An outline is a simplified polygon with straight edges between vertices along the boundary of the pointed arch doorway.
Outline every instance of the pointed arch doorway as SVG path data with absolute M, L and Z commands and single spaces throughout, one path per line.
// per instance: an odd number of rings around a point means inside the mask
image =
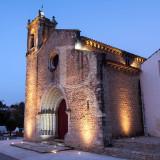
M 64 139 L 65 136 L 68 131 L 68 116 L 65 111 L 66 111 L 66 103 L 64 99 L 63 99 L 60 104 L 58 110 L 58 138 L 60 139 Z
M 43 140 L 49 140 L 60 139 L 64 139 L 66 134 L 68 131 L 68 116 L 66 113 L 66 111 L 67 107 L 65 98 L 64 93 L 62 89 L 56 85 L 50 85 L 46 90 L 44 93 L 42 100 L 41 107 L 41 109 L 39 113 L 40 119 L 39 128 L 39 132 L 42 139 Z

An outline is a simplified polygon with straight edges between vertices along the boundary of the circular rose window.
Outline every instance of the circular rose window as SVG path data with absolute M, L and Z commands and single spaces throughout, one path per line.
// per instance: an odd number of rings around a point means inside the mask
M 50 58 L 49 67 L 50 71 L 54 71 L 57 67 L 59 62 L 59 55 L 58 54 Z

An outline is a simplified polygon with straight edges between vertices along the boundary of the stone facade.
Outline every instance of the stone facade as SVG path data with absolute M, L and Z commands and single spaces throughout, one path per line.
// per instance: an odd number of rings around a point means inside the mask
M 104 44 L 85 37 L 80 36 L 80 30 L 74 30 L 56 29 L 57 24 L 54 18 L 54 16 L 52 21 L 44 17 L 40 10 L 38 16 L 34 21 L 28 23 L 28 45 L 26 57 L 27 57 L 26 83 L 25 134 L 24 136 L 25 140 L 30 141 L 53 140 L 54 138 L 58 138 L 58 108 L 61 101 L 65 99 L 67 107 L 66 108 L 66 112 L 68 116 L 68 132 L 65 136 L 65 144 L 74 148 L 96 152 L 103 152 L 104 147 L 111 143 L 112 138 L 137 135 L 143 134 L 143 127 L 140 98 L 139 81 L 140 65 L 145 59 L 143 58 L 113 47 Z

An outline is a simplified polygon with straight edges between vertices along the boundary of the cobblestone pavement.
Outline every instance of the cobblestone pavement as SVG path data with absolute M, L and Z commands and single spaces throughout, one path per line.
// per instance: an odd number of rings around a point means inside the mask
M 19 160 L 15 158 L 4 154 L 2 153 L 0 153 L 0 160 Z
M 145 136 L 141 136 L 139 137 L 125 138 L 123 138 L 115 141 L 124 142 L 131 142 L 136 143 L 151 144 L 160 144 L 160 138 Z

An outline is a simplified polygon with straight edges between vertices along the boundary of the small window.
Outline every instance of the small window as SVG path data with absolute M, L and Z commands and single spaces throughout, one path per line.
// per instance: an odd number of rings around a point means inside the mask
M 34 34 L 31 34 L 30 47 L 31 48 L 35 47 L 34 46 Z
M 50 71 L 54 71 L 57 67 L 59 62 L 59 55 L 57 53 L 55 56 L 51 57 L 49 61 L 51 61 L 49 63 L 49 67 Z
M 125 59 L 125 64 L 128 66 L 130 66 L 130 59 L 128 58 Z
M 54 67 L 55 68 L 58 66 L 59 56 L 57 55 L 53 57 L 52 60 L 52 64 Z
M 30 38 L 30 49 L 34 47 L 36 45 L 34 44 L 35 38 L 35 30 L 34 27 L 31 31 Z

